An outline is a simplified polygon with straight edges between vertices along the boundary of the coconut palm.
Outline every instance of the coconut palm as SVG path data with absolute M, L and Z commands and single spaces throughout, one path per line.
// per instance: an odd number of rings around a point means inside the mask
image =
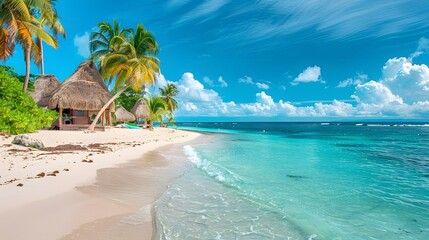
M 35 8 L 34 11 L 39 15 L 39 19 L 40 25 L 43 29 L 47 29 L 51 30 L 53 37 L 57 40 L 60 34 L 63 38 L 67 37 L 65 31 L 60 21 L 60 18 L 57 12 L 55 7 L 56 3 L 56 0 L 45 0 L 45 3 L 39 8 Z M 37 42 L 40 52 L 40 58 L 41 70 L 43 76 L 45 74 L 44 67 L 44 61 L 43 40 L 38 37 Z
M 40 22 L 31 14 L 30 9 L 33 8 L 38 8 L 42 6 L 46 0 L 4 0 L 1 5 L 0 18 L 1 31 L 0 36 L 0 59 L 5 60 L 13 54 L 16 42 L 22 46 L 24 52 L 26 67 L 26 71 L 23 89 L 26 93 L 30 74 L 30 62 L 33 57 L 36 64 L 40 62 L 40 51 L 33 37 L 39 38 L 55 48 L 59 47 L 57 41 L 50 35 L 40 27 Z
M 129 37 L 132 32 L 132 29 L 122 29 L 122 28 L 115 18 L 112 26 L 109 22 L 102 22 L 98 23 L 98 31 L 91 33 L 91 37 L 90 46 L 91 56 L 92 60 L 98 62 L 100 57 L 112 52 L 119 50 L 114 48 L 120 45 L 114 43 L 119 39 L 125 39 Z
M 149 96 L 146 100 L 147 103 L 149 108 L 150 114 L 149 122 L 150 126 L 150 129 L 153 129 L 153 122 L 155 121 L 159 122 L 162 127 L 163 123 L 163 117 L 170 114 L 167 103 L 160 97 L 159 96 L 149 95 Z
M 159 88 L 161 94 L 161 98 L 167 103 L 168 108 L 172 114 L 178 107 L 178 104 L 176 100 L 172 97 L 178 96 L 176 95 L 180 92 L 179 91 L 174 83 L 168 83 L 167 85 L 161 88 Z
M 114 85 L 113 89 L 116 93 L 108 103 L 100 110 L 95 119 L 88 129 L 93 132 L 96 122 L 109 105 L 125 91 L 129 86 L 136 91 L 141 90 L 144 86 L 153 84 L 155 81 L 155 75 L 160 73 L 160 62 L 156 55 L 158 51 L 158 46 L 152 34 L 145 29 L 140 23 L 136 29 L 128 34 L 111 35 L 109 31 L 105 31 L 100 27 L 98 34 L 92 34 L 92 36 L 99 36 L 91 40 L 91 50 L 93 53 L 93 57 L 98 63 L 100 73 L 108 85 Z M 100 48 L 93 48 L 94 44 L 99 44 Z M 122 32 L 121 29 L 118 33 Z M 112 35 L 113 37 L 109 39 Z

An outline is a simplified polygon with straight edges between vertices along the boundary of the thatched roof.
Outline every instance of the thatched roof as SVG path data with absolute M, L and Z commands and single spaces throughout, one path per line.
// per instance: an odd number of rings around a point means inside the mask
M 150 111 L 146 101 L 144 98 L 140 98 L 135 104 L 131 111 L 133 115 L 137 118 L 143 118 L 143 119 L 151 117 L 150 116 Z
M 52 96 L 55 91 L 61 84 L 58 80 L 54 75 L 43 75 L 38 78 L 37 79 L 34 84 L 35 88 L 35 92 L 34 92 L 30 94 L 38 105 L 42 107 L 47 107 L 50 100 Z
M 117 123 L 118 122 L 124 122 L 135 121 L 136 118 L 135 117 L 131 112 L 127 111 L 124 107 L 120 106 L 116 109 L 115 114 Z
M 69 108 L 81 110 L 100 110 L 112 97 L 112 95 L 103 81 L 97 69 L 92 61 L 87 61 L 80 64 L 76 71 L 67 79 L 60 86 L 54 93 L 49 103 L 48 108 L 53 109 L 60 107 L 64 109 Z M 113 111 L 114 105 L 109 108 Z

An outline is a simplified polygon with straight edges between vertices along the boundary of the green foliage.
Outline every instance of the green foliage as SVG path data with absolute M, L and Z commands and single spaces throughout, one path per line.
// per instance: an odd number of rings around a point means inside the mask
M 129 86 L 116 100 L 116 105 L 120 105 L 124 107 L 126 110 L 131 111 L 131 110 L 136 102 L 144 96 L 145 92 L 146 91 L 142 90 L 136 92 L 130 87 Z
M 178 104 L 174 97 L 178 95 L 179 91 L 175 84 L 173 83 L 168 83 L 167 85 L 161 88 L 159 88 L 161 96 L 161 97 L 166 103 L 171 113 L 173 113 L 177 108 L 178 110 Z
M 12 134 L 17 134 L 35 132 L 36 130 L 51 126 L 53 121 L 58 118 L 58 114 L 54 111 L 47 111 L 37 106 L 33 99 L 27 94 L 22 91 L 22 84 L 17 77 L 16 77 L 8 73 L 14 70 L 13 69 L 1 67 L 0 70 L 0 132 Z
M 22 83 L 24 83 L 25 78 L 26 77 L 22 75 L 18 75 L 18 74 L 13 67 L 8 66 L 0 65 L 0 69 L 6 71 L 9 75 L 10 76 L 16 78 Z M 28 86 L 28 90 L 31 92 L 33 92 L 35 90 L 34 85 L 34 81 L 41 75 L 37 74 L 30 74 L 29 82 Z
M 159 122 L 162 127 L 163 125 L 163 119 L 171 115 L 171 113 L 168 109 L 168 106 L 164 99 L 158 96 L 155 96 L 150 94 L 146 101 L 148 105 L 150 113 L 150 118 L 148 119 L 151 123 L 151 129 L 152 127 L 152 123 L 155 122 Z

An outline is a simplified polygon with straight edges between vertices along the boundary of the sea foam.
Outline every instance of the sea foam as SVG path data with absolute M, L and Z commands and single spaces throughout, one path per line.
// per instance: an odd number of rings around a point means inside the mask
M 188 160 L 192 163 L 198 168 L 206 173 L 211 177 L 215 178 L 218 181 L 228 186 L 233 187 L 240 188 L 241 178 L 236 174 L 229 170 L 219 166 L 205 159 L 200 158 L 200 157 L 194 148 L 186 144 L 183 149 L 185 154 L 187 155 Z

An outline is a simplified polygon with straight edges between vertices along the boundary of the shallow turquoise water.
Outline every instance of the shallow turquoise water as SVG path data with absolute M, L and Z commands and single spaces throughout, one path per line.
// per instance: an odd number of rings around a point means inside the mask
M 174 183 L 169 188 L 158 200 L 155 207 L 158 238 L 163 239 L 429 239 L 429 125 L 340 124 L 300 123 L 227 123 L 221 124 L 205 123 L 196 126 L 184 124 L 181 128 L 224 133 L 215 135 L 211 144 L 187 146 L 183 149 L 192 165 L 183 176 Z

